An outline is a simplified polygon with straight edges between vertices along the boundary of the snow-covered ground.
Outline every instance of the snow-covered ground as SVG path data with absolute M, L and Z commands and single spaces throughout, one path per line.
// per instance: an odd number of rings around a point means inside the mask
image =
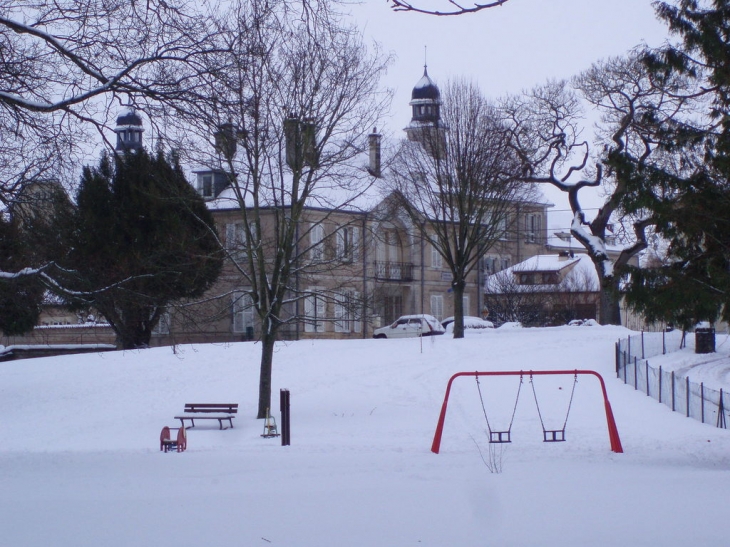
M 259 346 L 255 344 L 205 345 L 60 357 L 0 363 L 0 544 L 10 546 L 257 546 L 314 547 L 648 546 L 725 545 L 730 535 L 725 499 L 730 487 L 730 432 L 683 417 L 614 378 L 614 342 L 630 333 L 623 328 L 594 326 L 541 329 L 493 328 L 457 342 L 445 336 L 423 339 L 299 342 L 280 345 L 275 356 L 273 414 L 279 421 L 279 389 L 291 390 L 291 446 L 282 447 L 279 439 L 262 439 L 263 423 L 256 418 Z M 489 456 L 484 415 L 474 378 L 460 378 L 453 384 L 440 455 L 429 452 L 448 378 L 459 371 L 571 369 L 594 369 L 604 376 L 625 453 L 611 453 L 599 383 L 595 377 L 579 376 L 563 443 L 543 443 L 535 394 L 547 429 L 562 427 L 574 381 L 573 376 L 536 376 L 534 385 L 515 376 L 479 379 L 485 406 L 492 428 L 506 429 L 516 405 L 511 444 L 502 446 L 501 473 L 491 473 L 481 458 Z M 241 409 L 234 428 L 222 431 L 210 422 L 189 431 L 186 453 L 160 453 L 158 435 L 163 425 L 177 426 L 173 418 L 187 402 L 239 402 Z M 729 341 L 718 335 L 718 353 L 709 357 L 715 387 L 729 387 Z M 695 363 L 709 358 L 689 351 L 662 357 L 667 366 L 702 374 Z

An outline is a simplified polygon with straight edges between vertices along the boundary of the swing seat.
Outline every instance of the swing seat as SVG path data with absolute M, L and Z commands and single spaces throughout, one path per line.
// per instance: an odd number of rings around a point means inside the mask
M 565 429 L 561 430 L 544 430 L 543 433 L 544 438 L 543 441 L 546 442 L 565 442 Z
M 490 438 L 489 443 L 511 443 L 510 430 L 506 431 L 490 431 Z

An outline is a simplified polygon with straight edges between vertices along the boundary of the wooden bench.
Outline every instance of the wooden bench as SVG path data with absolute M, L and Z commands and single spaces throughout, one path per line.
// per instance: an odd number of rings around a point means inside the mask
M 205 403 L 205 404 L 189 403 L 185 405 L 184 414 L 173 417 L 180 420 L 182 427 L 185 427 L 185 420 L 189 420 L 191 424 L 188 428 L 195 427 L 195 420 L 218 420 L 220 429 L 228 429 L 223 427 L 223 422 L 228 421 L 232 429 L 233 425 L 232 420 L 238 411 L 238 404 Z
M 171 439 L 171 428 L 164 426 L 160 435 L 160 450 L 166 452 L 176 449 L 179 452 L 185 451 L 187 446 L 187 441 L 185 429 L 184 427 L 178 428 L 176 439 Z

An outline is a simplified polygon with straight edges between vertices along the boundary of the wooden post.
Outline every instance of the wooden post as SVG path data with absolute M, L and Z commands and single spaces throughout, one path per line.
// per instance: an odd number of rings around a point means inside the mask
M 290 445 L 290 393 L 288 389 L 280 389 L 280 396 L 281 424 L 282 425 L 281 442 L 282 446 L 286 446 Z
M 671 404 L 672 411 L 675 411 L 675 373 L 673 370 L 671 373 L 671 398 L 672 406 Z

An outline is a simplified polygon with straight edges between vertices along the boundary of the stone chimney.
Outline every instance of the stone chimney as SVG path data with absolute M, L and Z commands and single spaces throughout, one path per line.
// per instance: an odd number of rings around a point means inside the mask
M 377 129 L 374 127 L 372 132 L 369 136 L 369 159 L 368 170 L 371 175 L 377 178 L 381 178 L 381 135 L 377 133 Z

